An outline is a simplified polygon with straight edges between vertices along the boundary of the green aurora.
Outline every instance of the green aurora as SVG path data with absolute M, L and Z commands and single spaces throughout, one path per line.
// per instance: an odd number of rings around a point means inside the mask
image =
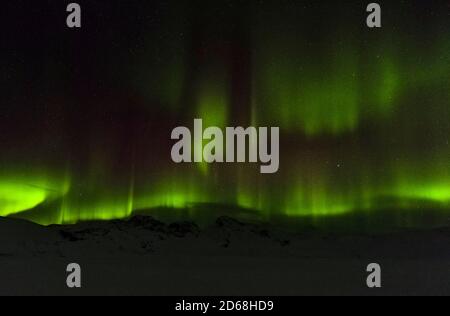
M 205 13 L 193 12 L 178 2 L 158 11 L 159 28 L 155 30 L 143 22 L 124 30 L 115 29 L 117 38 L 128 38 L 115 45 L 118 52 L 96 56 L 95 39 L 107 34 L 107 27 L 102 25 L 91 41 L 77 40 L 92 46 L 89 52 L 76 53 L 82 79 L 72 79 L 72 71 L 52 66 L 58 53 L 47 52 L 48 57 L 34 57 L 30 62 L 42 61 L 43 67 L 33 78 L 43 93 L 26 92 L 30 97 L 13 97 L 24 93 L 19 87 L 9 93 L 5 103 L 6 111 L 0 121 L 8 123 L 2 129 L 1 147 L 5 149 L 0 161 L 0 216 L 24 217 L 44 225 L 73 223 L 86 220 L 125 218 L 133 214 L 164 208 L 175 219 L 182 214 L 196 218 L 195 205 L 233 205 L 268 220 L 278 216 L 319 218 L 357 213 L 370 217 L 380 211 L 422 213 L 428 209 L 450 212 L 450 27 L 448 15 L 437 3 L 435 12 L 441 12 L 412 27 L 412 9 L 406 4 L 387 7 L 382 30 L 369 30 L 364 25 L 364 9 L 353 0 L 341 7 L 312 5 L 307 0 L 295 5 L 282 1 L 278 4 L 250 1 L 244 8 L 228 7 L 223 13 L 213 5 L 205 6 Z M 212 165 L 203 164 L 177 165 L 170 161 L 170 134 L 173 127 L 189 124 L 199 116 L 207 125 L 226 126 L 279 126 L 281 130 L 280 171 L 274 175 L 262 175 L 252 164 Z M 21 87 L 27 75 L 14 73 L 12 82 Z M 128 34 L 145 34 L 148 29 L 148 36 L 134 38 Z M 86 80 L 94 71 L 99 79 Z M 138 47 L 131 54 L 129 47 Z M 102 92 L 104 85 L 112 87 Z M 21 129 L 28 123 L 33 127 Z

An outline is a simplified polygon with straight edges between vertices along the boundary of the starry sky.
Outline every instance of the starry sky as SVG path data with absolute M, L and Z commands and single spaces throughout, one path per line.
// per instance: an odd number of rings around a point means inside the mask
M 367 219 L 387 211 L 400 226 L 414 226 L 437 212 L 448 218 L 450 204 L 450 1 L 379 1 L 382 8 L 382 28 L 372 30 L 366 26 L 366 6 L 371 1 L 305 1 L 301 0 L 199 1 L 168 0 L 164 1 L 78 1 L 82 9 L 82 29 L 69 29 L 66 25 L 66 1 L 35 1 L 15 0 L 3 4 L 1 22 L 0 81 L 2 88 L 0 108 L 0 216 L 18 216 L 43 224 L 73 223 L 84 220 L 124 218 L 141 212 L 179 218 L 224 215 L 232 209 L 236 216 L 256 216 L 269 220 L 276 218 L 334 218 L 355 213 Z M 171 130 L 178 126 L 192 126 L 193 118 L 203 118 L 204 125 L 227 126 L 280 126 L 280 171 L 272 175 L 261 175 L 256 164 L 174 164 L 171 159 Z

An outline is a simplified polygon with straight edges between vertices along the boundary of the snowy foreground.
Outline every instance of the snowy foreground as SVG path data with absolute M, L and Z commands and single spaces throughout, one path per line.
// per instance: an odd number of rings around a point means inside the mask
M 380 295 L 384 294 L 407 295 L 450 295 L 450 228 L 371 235 L 326 234 L 322 232 L 292 233 L 261 224 L 249 224 L 225 217 L 220 218 L 207 228 L 201 229 L 194 224 L 188 222 L 165 224 L 150 217 L 139 216 L 125 221 L 96 222 L 65 226 L 42 227 L 22 220 L 0 218 L 0 295 L 224 295 Z M 366 285 L 366 266 L 371 263 L 379 263 L 382 268 L 382 289 L 369 289 Z M 69 289 L 66 285 L 68 263 L 78 263 L 82 269 L 82 289 Z

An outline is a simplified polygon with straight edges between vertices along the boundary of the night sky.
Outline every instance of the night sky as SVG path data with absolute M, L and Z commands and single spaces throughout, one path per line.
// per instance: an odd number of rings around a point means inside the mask
M 203 212 L 222 213 L 226 204 L 269 220 L 277 216 L 318 218 L 356 213 L 369 217 L 378 212 L 398 213 L 398 225 L 413 225 L 414 214 L 438 210 L 448 215 L 450 211 L 450 1 L 378 1 L 382 8 L 382 29 L 371 29 L 366 26 L 366 5 L 372 1 L 287 1 L 283 0 L 217 1 L 77 1 L 82 7 L 82 29 L 69 29 L 66 25 L 66 6 L 70 1 L 32 1 L 14 0 L 2 4 L 0 66 L 0 216 L 12 215 L 27 218 L 42 224 L 73 223 L 82 220 L 126 218 L 132 214 L 163 207 L 174 218 L 186 213 L 194 219 L 200 215 L 190 208 L 194 205 L 210 205 Z M 280 126 L 280 171 L 275 174 L 261 174 L 256 164 L 174 164 L 171 159 L 171 130 L 178 126 L 192 126 L 194 118 L 202 118 L 207 126 Z

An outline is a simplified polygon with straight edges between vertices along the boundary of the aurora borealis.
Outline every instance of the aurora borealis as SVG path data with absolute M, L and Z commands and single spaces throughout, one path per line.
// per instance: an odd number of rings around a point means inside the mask
M 79 31 L 65 28 L 65 5 L 42 0 L 39 4 L 18 0 L 4 7 L 9 16 L 2 21 L 3 37 L 0 63 L 2 88 L 0 119 L 0 216 L 19 216 L 45 225 L 77 222 L 83 220 L 124 218 L 134 213 L 162 207 L 175 218 L 186 211 L 194 219 L 201 215 L 191 209 L 193 205 L 226 205 L 248 210 L 265 219 L 280 216 L 322 218 L 357 213 L 370 217 L 380 211 L 418 213 L 434 210 L 450 214 L 450 8 L 449 1 L 380 1 L 383 12 L 383 28 L 370 30 L 365 24 L 367 1 L 174 1 L 79 1 L 83 11 L 83 26 Z M 170 158 L 172 129 L 178 126 L 190 126 L 195 118 L 202 118 L 205 124 L 220 126 L 280 126 L 280 170 L 274 175 L 260 174 L 259 167 L 249 164 L 174 164 Z M 405 225 L 409 220 L 401 217 L 397 225 Z M 212 206 L 209 212 L 219 212 Z

